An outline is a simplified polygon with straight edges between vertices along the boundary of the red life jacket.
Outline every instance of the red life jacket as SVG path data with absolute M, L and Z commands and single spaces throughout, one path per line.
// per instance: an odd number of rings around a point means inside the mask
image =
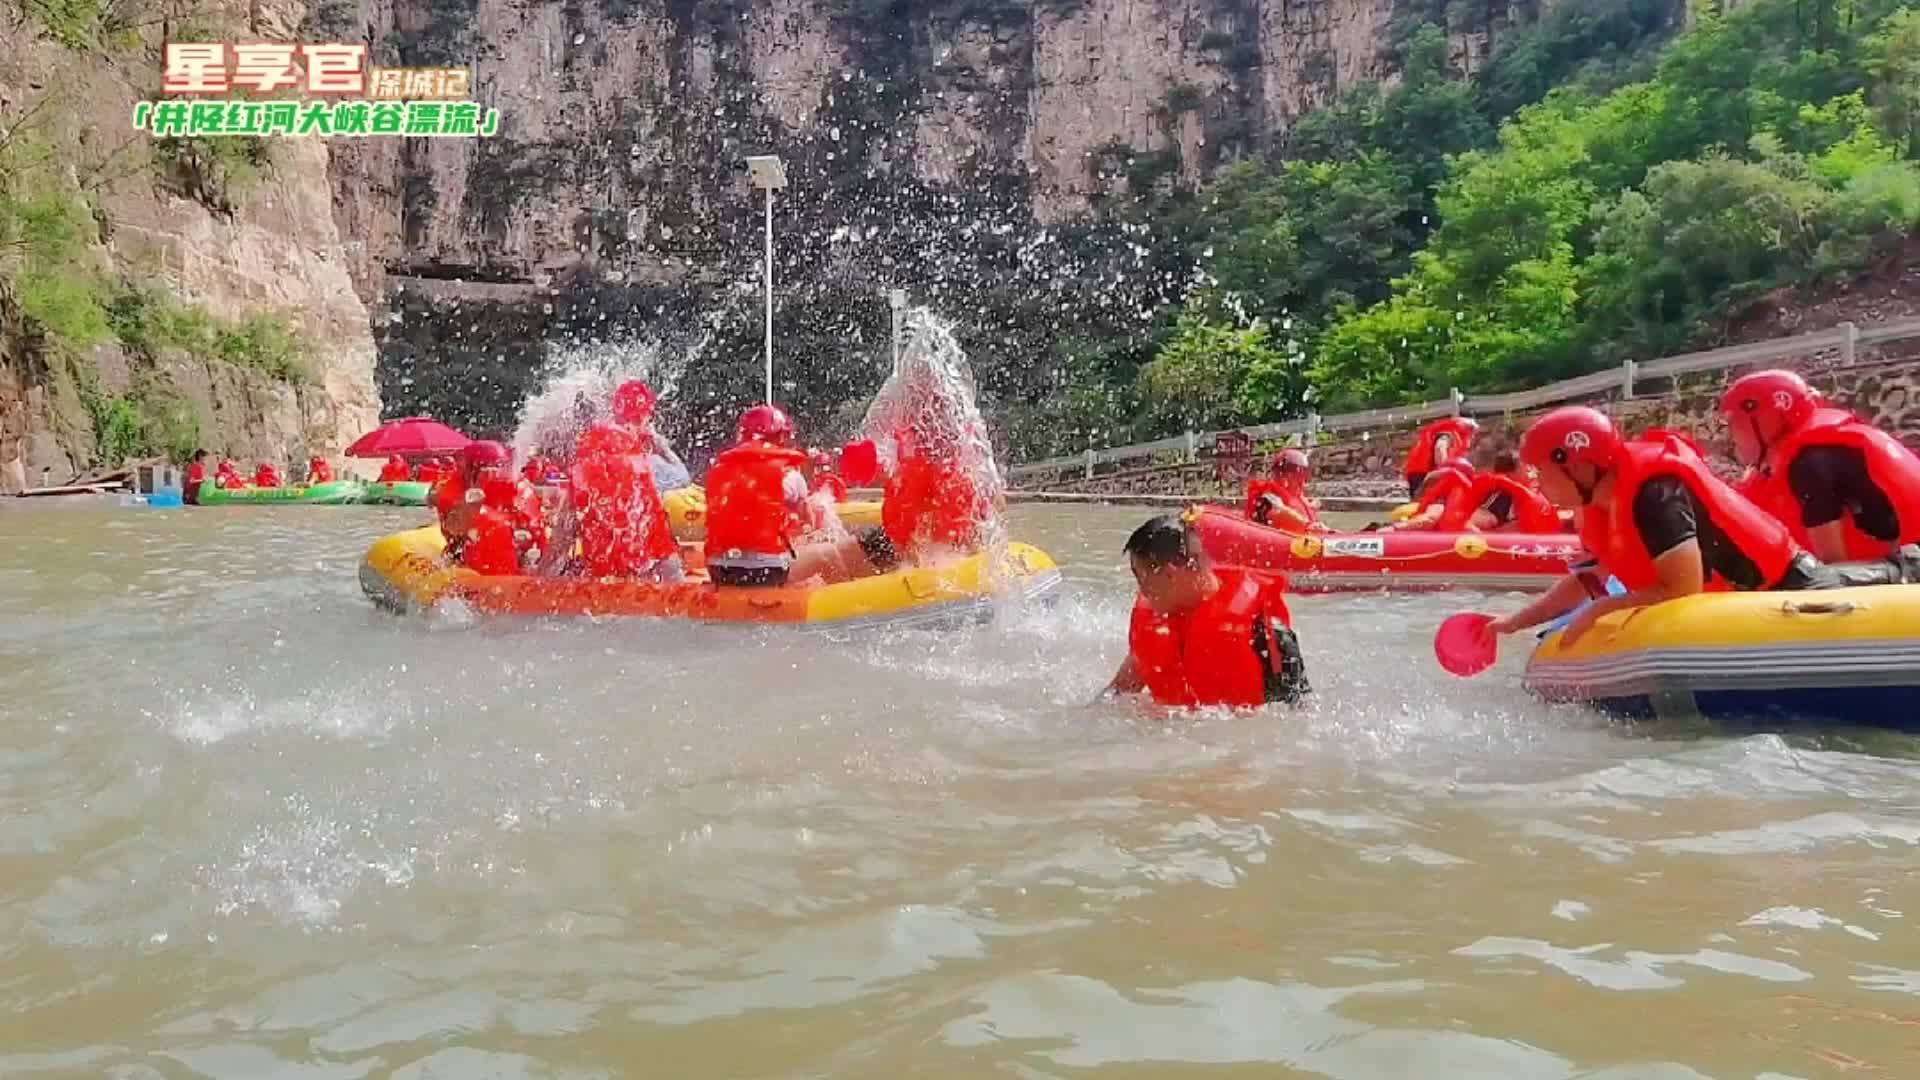
M 980 498 L 966 472 L 956 462 L 939 462 L 917 455 L 902 459 L 893 475 L 886 482 L 882 510 L 882 527 L 898 551 L 906 552 L 928 543 L 970 549 L 975 543 L 978 523 L 985 515 Z
M 385 462 L 379 475 L 379 482 L 384 483 L 404 482 L 410 480 L 411 470 L 408 464 L 402 459 L 395 457 Z
M 480 574 L 492 576 L 516 576 L 524 573 L 521 558 L 528 547 L 517 542 L 515 526 L 511 514 L 489 503 L 484 503 L 476 513 L 466 536 L 456 549 L 460 563 Z
M 1633 502 L 1641 486 L 1648 480 L 1672 475 L 1682 480 L 1717 527 L 1756 566 L 1766 586 L 1776 583 L 1785 575 L 1793 558 L 1801 551 L 1783 524 L 1716 477 L 1695 451 L 1679 438 L 1669 436 L 1654 440 L 1642 439 L 1624 443 L 1609 507 L 1586 506 L 1578 513 L 1579 533 L 1588 551 L 1629 590 L 1647 589 L 1658 583 L 1658 573 L 1633 520 Z M 1730 591 L 1734 586 L 1710 572 L 1706 591 Z
M 810 490 L 812 494 L 828 493 L 834 502 L 841 503 L 848 501 L 848 488 L 846 482 L 837 474 L 830 472 L 821 472 L 816 476 Z
M 311 459 L 309 467 L 308 484 L 319 484 L 331 482 L 334 478 L 330 465 L 326 460 L 319 458 Z
M 1434 505 L 1447 502 L 1457 493 L 1464 493 L 1470 490 L 1474 477 L 1471 466 L 1462 461 L 1452 461 L 1430 472 L 1421 491 L 1415 512 L 1416 516 Z
M 1795 540 L 1804 545 L 1810 543 L 1798 500 L 1793 494 L 1787 474 L 1799 452 L 1812 447 L 1835 446 L 1859 450 L 1865 458 L 1869 479 L 1888 498 L 1898 519 L 1899 536 L 1892 544 L 1859 531 L 1850 514 L 1842 517 L 1847 559 L 1851 560 L 1884 559 L 1901 545 L 1920 541 L 1920 457 L 1891 435 L 1838 409 L 1822 408 L 1799 429 L 1789 435 L 1768 456 L 1778 462 L 1755 469 L 1748 489 L 1753 500 L 1786 523 Z
M 1445 511 L 1436 525 L 1437 531 L 1464 531 L 1470 528 L 1473 515 L 1496 495 L 1505 494 L 1511 498 L 1514 511 L 1510 522 L 1495 529 L 1528 533 L 1551 533 L 1561 531 L 1562 525 L 1557 510 L 1542 494 L 1516 476 L 1498 473 L 1483 473 L 1475 476 L 1471 484 L 1448 499 Z
M 644 571 L 655 562 L 678 554 L 678 548 L 665 507 L 653 484 L 650 467 L 637 439 L 622 433 L 597 436 L 598 427 L 582 438 L 582 453 L 571 470 L 570 486 L 576 500 L 579 538 L 583 559 L 595 577 L 633 576 Z
M 1269 478 L 1255 476 L 1248 479 L 1245 505 L 1243 516 L 1250 520 L 1256 519 L 1256 511 L 1264 496 L 1271 494 L 1278 496 L 1281 494 L 1278 482 Z
M 1274 618 L 1290 628 L 1290 618 L 1277 579 L 1252 571 L 1216 567 L 1221 588 L 1194 610 L 1180 615 L 1163 615 L 1153 610 L 1144 599 L 1137 600 L 1130 620 L 1129 647 L 1135 666 L 1155 701 L 1163 705 L 1193 707 L 1216 705 L 1252 707 L 1268 703 L 1267 679 L 1280 661 L 1280 646 L 1267 620 Z M 1256 632 L 1265 637 L 1268 660 L 1263 661 L 1253 645 Z
M 792 555 L 791 538 L 798 534 L 800 523 L 785 499 L 786 475 L 804 466 L 808 459 L 803 452 L 754 440 L 727 449 L 717 457 L 707 473 L 705 485 L 707 509 L 705 551 L 708 561 L 743 556 L 780 560 Z
M 183 482 L 182 498 L 184 503 L 197 506 L 200 487 L 204 486 L 207 476 L 207 471 L 203 461 L 190 464 Z
M 1409 477 L 1429 473 L 1437 467 L 1434 457 L 1436 441 L 1443 435 L 1452 437 L 1451 460 L 1463 457 L 1470 447 L 1474 432 L 1463 417 L 1450 417 L 1430 423 L 1420 430 L 1406 460 L 1404 474 Z
M 270 465 L 263 465 L 257 470 L 254 480 L 255 486 L 262 488 L 277 488 L 282 485 L 276 469 Z
M 1269 479 L 1253 479 L 1249 483 L 1245 515 L 1250 520 L 1257 520 L 1256 510 L 1263 499 L 1269 495 L 1277 499 L 1283 506 L 1308 524 L 1318 523 L 1317 511 L 1304 492 L 1290 487 L 1277 480 Z

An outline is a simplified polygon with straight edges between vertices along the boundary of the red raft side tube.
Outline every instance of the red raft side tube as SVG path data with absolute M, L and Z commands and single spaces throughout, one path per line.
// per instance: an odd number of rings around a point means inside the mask
M 1216 562 L 1284 573 L 1291 591 L 1305 593 L 1360 591 L 1404 592 L 1473 589 L 1492 591 L 1544 591 L 1568 572 L 1568 565 L 1581 551 L 1580 539 L 1571 534 L 1395 532 L 1379 533 L 1331 533 L 1295 535 L 1252 522 L 1222 509 L 1202 506 L 1187 514 L 1209 557 Z

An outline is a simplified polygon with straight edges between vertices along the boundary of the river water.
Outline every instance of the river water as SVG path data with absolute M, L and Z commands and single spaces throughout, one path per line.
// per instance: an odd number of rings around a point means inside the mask
M 1012 532 L 1055 553 L 1070 579 L 1059 605 L 955 637 L 912 634 L 837 644 L 816 638 L 656 624 L 432 626 L 376 613 L 353 573 L 369 540 L 417 521 L 419 510 L 229 509 L 0 511 L 0 1077 L 480 1077 L 1323 1076 L 1343 1079 L 1920 1077 L 1920 752 L 1912 740 L 1629 729 L 1523 697 L 1516 654 L 1480 680 L 1451 680 L 1433 664 L 1427 635 L 1471 597 L 1301 597 L 1294 606 L 1318 700 L 1303 710 L 1165 721 L 1128 706 L 1086 706 L 1121 657 L 1129 589 L 1118 546 L 1144 511 L 1022 510 Z

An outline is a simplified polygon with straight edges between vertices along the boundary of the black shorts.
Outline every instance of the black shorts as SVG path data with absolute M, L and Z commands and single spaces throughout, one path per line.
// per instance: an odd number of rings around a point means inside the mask
M 900 564 L 900 557 L 890 538 L 882 526 L 869 526 L 858 531 L 856 535 L 862 551 L 872 566 L 880 573 L 888 573 L 898 568 Z
M 732 587 L 774 587 L 786 585 L 790 571 L 786 567 L 780 566 L 758 567 L 740 567 L 721 565 L 708 567 L 710 579 L 714 584 Z

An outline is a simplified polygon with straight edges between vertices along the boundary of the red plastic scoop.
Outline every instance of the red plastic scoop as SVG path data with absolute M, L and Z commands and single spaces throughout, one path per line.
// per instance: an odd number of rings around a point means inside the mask
M 1492 616 L 1474 613 L 1461 613 L 1448 618 L 1439 626 L 1434 639 L 1435 655 L 1442 667 L 1452 674 L 1461 677 L 1472 677 L 1491 667 L 1497 661 L 1497 637 L 1486 629 L 1494 621 Z

